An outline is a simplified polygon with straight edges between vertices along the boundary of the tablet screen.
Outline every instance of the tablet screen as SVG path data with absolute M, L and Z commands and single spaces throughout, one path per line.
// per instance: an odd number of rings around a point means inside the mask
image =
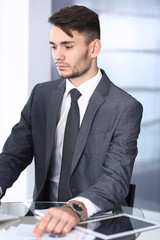
M 125 236 L 123 235 L 135 234 L 133 233 L 144 231 L 148 229 L 156 228 L 157 225 L 156 224 L 151 222 L 145 221 L 145 219 L 141 219 L 135 218 L 129 215 L 116 215 L 116 216 L 98 220 L 82 224 L 80 226 L 85 228 L 97 232 L 95 233 L 100 233 L 106 235 L 110 235 L 119 234 Z M 124 234 L 121 233 L 126 233 Z

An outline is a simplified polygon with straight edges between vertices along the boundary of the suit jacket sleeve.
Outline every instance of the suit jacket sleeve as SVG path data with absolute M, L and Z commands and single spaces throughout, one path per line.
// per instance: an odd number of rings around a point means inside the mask
M 11 187 L 12 185 L 17 179 L 22 171 L 31 163 L 33 156 L 32 136 L 31 129 L 30 113 L 31 109 L 32 102 L 32 98 L 34 94 L 34 89 L 32 93 L 32 94 L 23 110 L 22 109 L 20 121 L 13 127 L 11 133 L 6 142 L 4 145 L 2 153 L 0 155 L 0 186 L 2 187 L 3 195 L 2 194 L 3 197 L 5 193 L 7 188 Z
M 105 114 L 104 108 L 100 119 L 96 116 L 89 136 L 80 162 L 77 168 L 73 174 L 73 177 L 71 181 L 71 185 L 74 189 L 79 188 L 78 179 L 83 179 L 80 183 L 81 192 L 80 196 L 88 198 L 90 200 L 98 206 L 104 211 L 112 209 L 117 205 L 121 205 L 127 195 L 132 174 L 133 167 L 137 152 L 137 141 L 140 130 L 140 126 L 142 115 L 142 105 L 137 101 L 129 97 L 128 101 L 115 105 L 113 103 L 111 109 L 107 111 L 108 115 L 106 118 L 109 123 L 103 121 L 103 114 Z M 98 132 L 97 128 L 101 128 L 101 125 L 106 127 L 105 132 Z M 85 177 L 90 183 L 92 183 L 86 187 Z M 83 174 L 81 170 L 81 162 L 83 165 Z M 97 118 L 97 125 L 94 125 Z M 82 186 L 85 186 L 86 191 Z M 90 161 L 92 165 L 90 168 Z

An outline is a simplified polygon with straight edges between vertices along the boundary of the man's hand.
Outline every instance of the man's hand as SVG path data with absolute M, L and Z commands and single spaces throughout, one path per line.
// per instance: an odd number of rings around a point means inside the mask
M 71 229 L 77 225 L 80 221 L 80 218 L 77 213 L 76 213 L 70 208 L 66 206 L 65 206 L 58 208 L 54 207 L 49 209 L 45 215 L 36 225 L 33 231 L 35 232 L 36 236 L 36 238 L 40 238 L 42 235 L 44 231 L 51 232 L 53 232 L 57 234 L 59 233 L 63 233 L 65 234 L 71 231 Z

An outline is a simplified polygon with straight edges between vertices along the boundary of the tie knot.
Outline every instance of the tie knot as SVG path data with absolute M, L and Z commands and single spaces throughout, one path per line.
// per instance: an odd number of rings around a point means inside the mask
M 81 93 L 75 88 L 71 90 L 70 93 L 71 97 L 71 101 L 76 103 L 78 99 L 81 95 Z

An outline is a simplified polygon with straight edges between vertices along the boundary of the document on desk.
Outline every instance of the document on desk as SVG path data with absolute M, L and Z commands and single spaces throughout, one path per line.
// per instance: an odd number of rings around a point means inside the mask
M 11 227 L 2 235 L 0 239 L 3 240 L 38 240 L 35 238 L 35 234 L 33 231 L 34 225 L 28 224 L 20 224 L 19 226 L 15 227 Z M 64 235 L 65 234 L 54 234 L 44 233 L 42 237 L 41 236 L 41 240 L 50 240 L 54 238 L 58 238 L 58 240 L 94 240 L 95 238 L 95 236 L 88 234 L 90 233 L 85 233 L 75 229 L 69 233 Z

